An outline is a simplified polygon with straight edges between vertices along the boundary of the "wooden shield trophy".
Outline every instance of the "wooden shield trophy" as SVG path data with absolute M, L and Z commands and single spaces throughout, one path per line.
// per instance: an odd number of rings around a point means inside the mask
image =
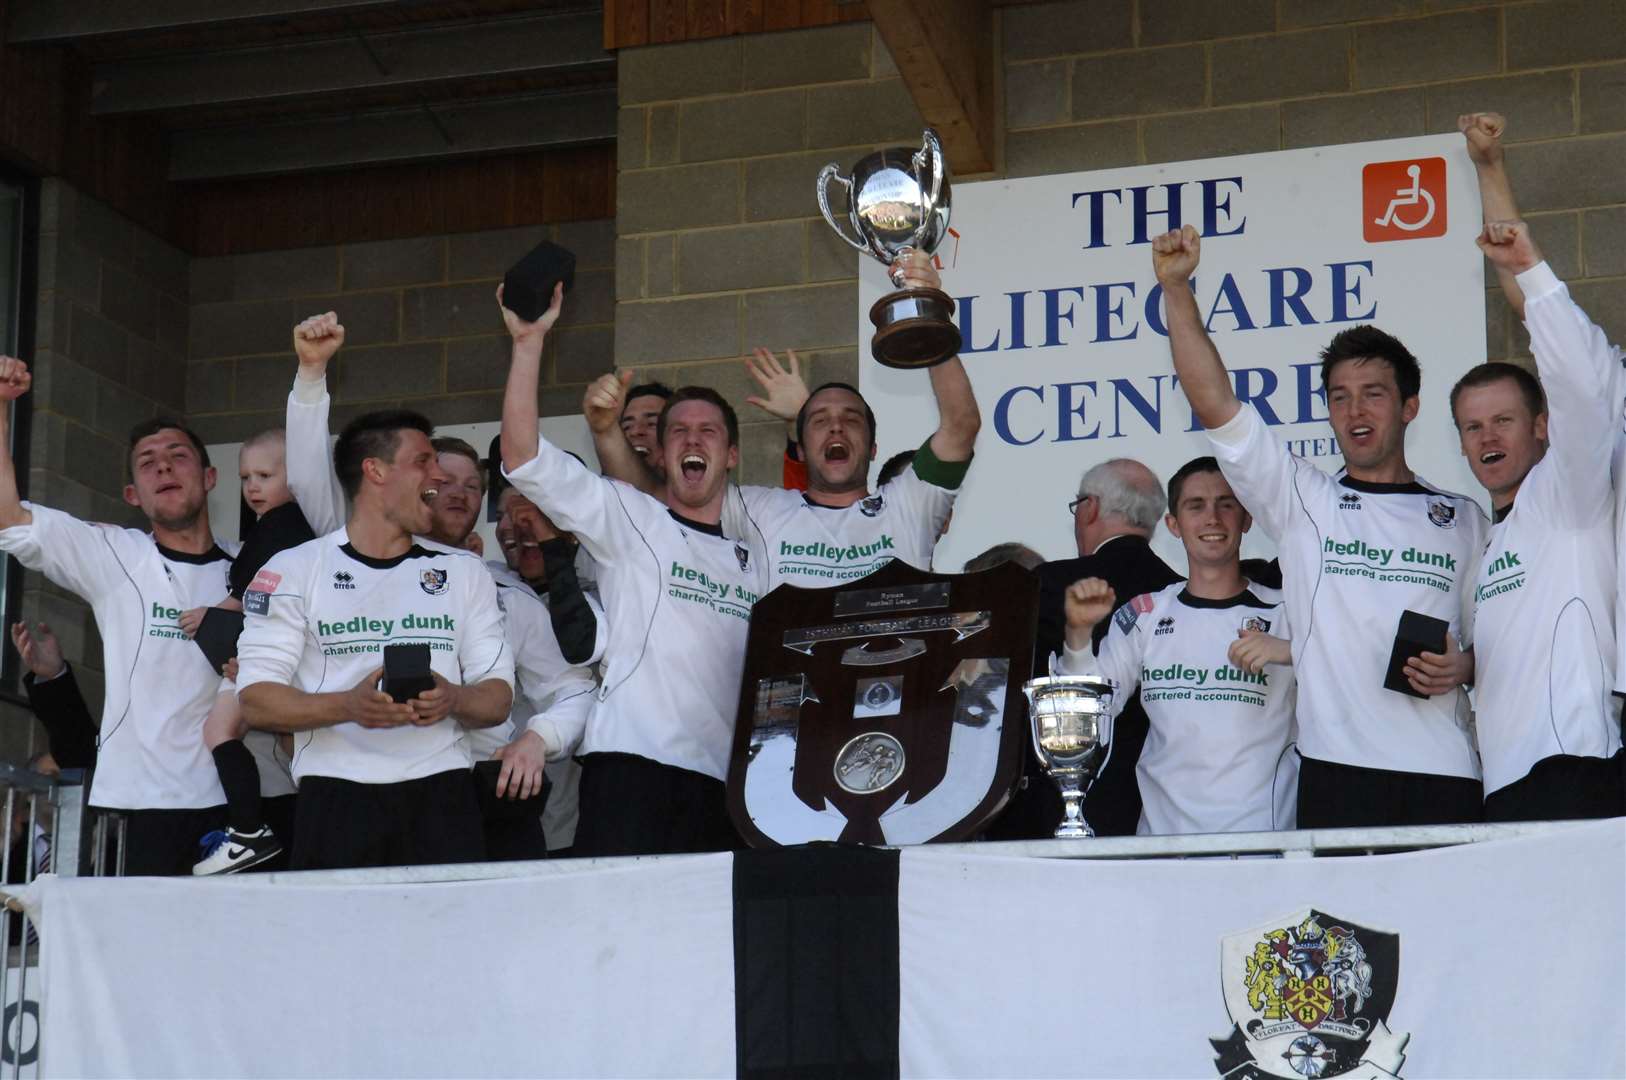
M 1015 787 L 1029 740 L 1022 684 L 1030 677 L 1039 587 L 1036 575 L 1012 563 L 970 575 L 938 575 L 894 561 L 864 578 L 827 589 L 780 585 L 754 606 L 728 783 L 728 808 L 741 835 L 751 847 L 773 847 L 821 840 L 893 845 L 968 839 L 1001 809 Z

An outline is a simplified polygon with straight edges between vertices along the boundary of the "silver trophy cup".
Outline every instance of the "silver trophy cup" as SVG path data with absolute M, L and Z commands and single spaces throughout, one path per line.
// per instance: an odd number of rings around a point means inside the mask
M 951 204 L 947 165 L 937 133 L 927 128 L 920 151 L 899 147 L 885 149 L 861 159 L 845 177 L 834 162 L 823 167 L 817 181 L 817 202 L 827 223 L 851 246 L 887 265 L 892 282 L 901 289 L 882 297 L 869 312 L 877 331 L 872 339 L 872 356 L 883 365 L 898 368 L 930 367 L 958 354 L 962 336 L 952 320 L 955 301 L 939 289 L 905 288 L 900 263 L 912 251 L 935 252 L 947 233 Z M 839 221 L 830 206 L 829 187 L 832 180 L 846 188 L 850 233 Z
M 1115 687 L 1111 681 L 1097 675 L 1042 677 L 1025 682 L 1023 689 L 1028 700 L 1035 752 L 1043 770 L 1057 783 L 1064 801 L 1064 818 L 1053 834 L 1057 838 L 1095 836 L 1082 814 L 1083 792 L 1100 766 L 1104 753 L 1100 727 L 1108 715 Z

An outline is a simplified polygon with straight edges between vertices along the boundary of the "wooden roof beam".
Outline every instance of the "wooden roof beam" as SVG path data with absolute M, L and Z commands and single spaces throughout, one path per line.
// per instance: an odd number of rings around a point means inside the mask
M 988 0 L 865 0 L 872 19 L 925 121 L 937 130 L 955 176 L 992 172 L 996 166 L 995 71 L 993 13 Z

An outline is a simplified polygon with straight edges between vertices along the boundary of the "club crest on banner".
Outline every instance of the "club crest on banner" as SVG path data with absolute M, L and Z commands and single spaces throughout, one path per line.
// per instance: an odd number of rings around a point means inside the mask
M 1347 1077 L 1358 1080 L 1399 1076 L 1410 1034 L 1392 1032 L 1387 1025 L 1398 985 L 1399 937 L 1311 909 L 1223 939 L 1221 948 L 1222 982 L 1226 1006 L 1235 1027 L 1225 1039 L 1211 1039 L 1219 1074 L 1233 1080 L 1259 1080 L 1266 1077 L 1298 1078 Z

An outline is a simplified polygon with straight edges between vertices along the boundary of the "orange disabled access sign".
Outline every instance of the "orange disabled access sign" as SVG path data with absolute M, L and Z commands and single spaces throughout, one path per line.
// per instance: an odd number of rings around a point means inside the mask
M 1447 228 L 1446 162 L 1442 156 L 1367 164 L 1362 170 L 1362 191 L 1363 237 L 1368 242 L 1417 239 L 1443 236 Z

